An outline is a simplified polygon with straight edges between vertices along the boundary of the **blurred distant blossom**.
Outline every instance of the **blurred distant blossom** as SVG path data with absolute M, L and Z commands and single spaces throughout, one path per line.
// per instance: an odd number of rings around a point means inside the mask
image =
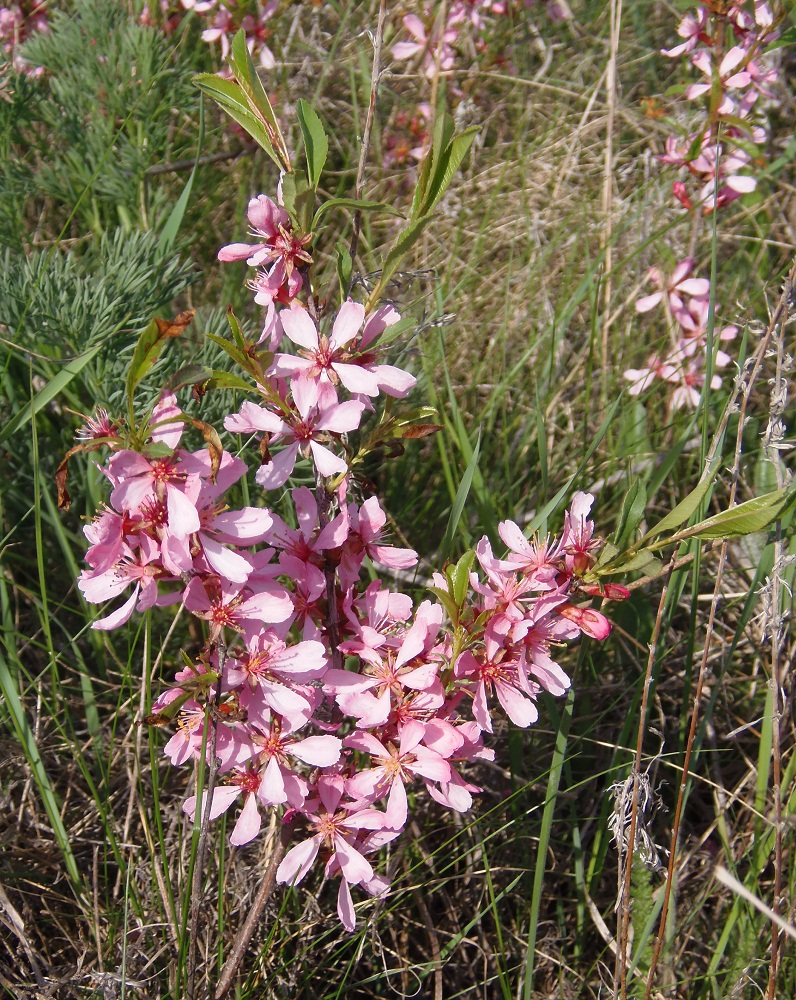
M 202 33 L 202 39 L 209 44 L 220 43 L 222 59 L 227 60 L 234 35 L 241 28 L 245 31 L 247 46 L 253 58 L 263 70 L 272 70 L 276 64 L 276 58 L 266 42 L 274 32 L 267 24 L 279 10 L 279 0 L 255 4 L 253 14 L 250 9 L 251 5 L 245 5 L 242 9 L 235 0 L 181 0 L 182 6 L 200 16 L 209 20 L 209 26 Z
M 750 144 L 763 148 L 768 133 L 761 122 L 752 120 L 758 96 L 773 97 L 772 85 L 778 80 L 777 70 L 766 62 L 766 49 L 779 35 L 778 26 L 786 15 L 783 5 L 748 1 L 724 8 L 714 4 L 699 4 L 694 12 L 684 15 L 677 30 L 683 42 L 663 51 L 670 59 L 689 54 L 692 65 L 701 73 L 701 80 L 686 86 L 684 94 L 687 101 L 704 101 L 705 122 L 701 128 L 680 137 L 668 136 L 661 162 L 686 169 L 700 186 L 693 194 L 685 182 L 679 179 L 673 183 L 673 195 L 689 211 L 698 203 L 706 214 L 755 190 L 758 181 L 748 171 L 756 165 Z
M 19 53 L 19 46 L 35 32 L 49 32 L 47 20 L 47 4 L 33 1 L 22 2 L 0 7 L 0 44 L 12 63 L 15 71 L 38 77 L 43 71 L 43 67 L 32 67 Z
M 673 409 L 696 406 L 704 379 L 705 356 L 710 309 L 710 282 L 706 279 L 690 277 L 695 265 L 693 258 L 686 258 L 678 263 L 668 278 L 656 267 L 649 269 L 648 278 L 659 290 L 636 300 L 636 311 L 641 314 L 650 312 L 662 302 L 666 305 L 674 347 L 665 355 L 652 354 L 644 368 L 626 370 L 623 375 L 631 384 L 629 389 L 630 395 L 638 395 L 652 386 L 657 379 L 675 386 L 668 404 Z M 737 326 L 727 325 L 715 331 L 714 337 L 717 342 L 728 342 L 737 336 Z M 721 369 L 730 363 L 731 357 L 720 349 L 715 349 L 714 366 Z M 718 389 L 721 385 L 721 378 L 714 374 L 711 380 L 711 388 Z

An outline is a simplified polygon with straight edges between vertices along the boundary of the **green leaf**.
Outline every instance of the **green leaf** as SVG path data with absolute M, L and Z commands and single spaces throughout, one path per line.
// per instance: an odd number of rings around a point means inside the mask
M 315 190 L 310 187 L 306 177 L 302 172 L 298 171 L 282 176 L 282 202 L 294 225 L 299 231 L 310 232 L 313 227 L 312 212 L 314 208 Z
M 458 622 L 459 616 L 459 608 L 449 593 L 441 588 L 432 586 L 427 589 L 434 594 L 443 606 L 449 618 L 454 624 Z
M 236 80 L 246 97 L 251 111 L 261 122 L 278 157 L 278 164 L 287 172 L 291 172 L 291 165 L 285 142 L 276 116 L 261 82 L 247 46 L 245 31 L 241 28 L 237 33 L 231 45 L 229 62 Z
M 475 550 L 469 550 L 458 561 L 453 572 L 452 585 L 453 583 L 453 596 L 456 603 L 459 607 L 463 606 L 469 588 L 470 580 L 470 573 L 475 557 Z
M 603 565 L 594 568 L 598 576 L 613 575 L 620 573 L 627 573 L 638 570 L 642 570 L 659 561 L 651 551 L 646 549 L 628 555 L 622 554 Z
M 349 208 L 363 212 L 381 212 L 399 217 L 403 217 L 400 211 L 388 203 L 342 197 L 344 198 L 332 198 L 325 201 L 319 206 L 312 223 L 312 229 L 316 228 L 323 215 L 330 209 L 340 207 Z
M 188 180 L 179 198 L 173 208 L 164 226 L 159 239 L 159 245 L 164 248 L 169 248 L 173 243 L 179 231 L 189 202 L 201 155 L 203 145 L 205 125 L 204 118 L 204 95 L 200 93 L 199 118 L 199 130 L 197 144 L 196 159 Z
M 441 155 L 438 163 L 434 166 L 431 179 L 418 210 L 418 215 L 423 216 L 433 211 L 435 207 L 446 191 L 465 156 L 469 150 L 479 129 L 479 126 L 473 126 L 453 137 Z
M 345 301 L 349 293 L 351 282 L 353 266 L 353 262 L 349 251 L 343 242 L 336 243 L 337 261 L 336 267 L 341 293 L 341 301 Z
M 251 357 L 243 350 L 236 345 L 226 339 L 210 333 L 208 333 L 206 338 L 221 348 L 237 365 L 250 373 L 254 374 L 254 368 Z
M 191 322 L 195 314 L 195 310 L 186 310 L 169 322 L 156 317 L 146 327 L 138 339 L 128 373 L 126 384 L 127 397 L 131 412 L 135 388 L 153 367 L 167 340 L 180 336 Z
M 235 81 L 224 79 L 214 74 L 200 74 L 193 77 L 194 85 L 213 99 L 252 137 L 269 156 L 281 171 L 283 165 L 268 131 L 260 118 L 252 112 L 243 90 Z
M 207 381 L 213 374 L 212 370 L 203 366 L 188 364 L 177 370 L 165 383 L 163 389 L 164 392 L 174 392 L 180 388 L 202 382 Z
M 245 354 L 247 350 L 247 344 L 239 322 L 231 306 L 227 310 L 227 320 L 233 335 L 234 339 L 239 351 Z
M 312 188 L 317 189 L 328 152 L 328 139 L 320 119 L 314 109 L 304 99 L 299 99 L 297 103 L 297 115 L 303 136 L 306 156 L 309 181 Z
M 717 454 L 693 491 L 689 494 L 668 514 L 641 539 L 642 544 L 656 537 L 662 533 L 676 528 L 683 524 L 693 515 L 707 495 L 713 484 L 715 475 L 721 463 L 721 456 Z
M 232 373 L 221 370 L 214 370 L 207 383 L 207 389 L 221 389 L 230 388 L 240 390 L 248 393 L 252 392 L 253 388 L 250 383 Z
M 381 276 L 369 298 L 366 308 L 368 312 L 375 306 L 392 276 L 398 269 L 401 262 L 411 248 L 420 238 L 423 232 L 431 220 L 431 216 L 426 216 L 409 223 L 399 236 L 396 242 L 389 252 L 383 264 Z
M 755 498 L 721 512 L 687 529 L 681 533 L 683 537 L 697 537 L 703 539 L 726 539 L 739 537 L 764 530 L 781 518 L 796 501 L 796 479 L 789 486 Z
M 38 392 L 33 399 L 30 406 L 26 405 L 17 412 L 15 416 L 0 429 L 0 443 L 16 434 L 29 420 L 52 401 L 79 373 L 97 354 L 105 346 L 101 343 L 93 347 L 88 351 L 74 358 Z
M 620 548 L 632 541 L 646 508 L 647 500 L 646 489 L 642 479 L 635 477 L 623 499 L 618 524 L 614 536 L 614 542 Z

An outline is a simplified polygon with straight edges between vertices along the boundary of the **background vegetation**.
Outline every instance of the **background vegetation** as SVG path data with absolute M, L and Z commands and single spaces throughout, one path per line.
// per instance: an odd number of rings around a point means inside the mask
M 219 68 L 195 15 L 147 25 L 133 0 L 48 3 L 49 34 L 33 34 L 22 52 L 42 75 L 19 74 L 8 61 L 0 79 L 0 446 L 2 450 L 0 616 L 0 983 L 10 997 L 172 997 L 183 952 L 190 846 L 181 810 L 187 776 L 162 758 L 163 732 L 140 725 L 152 697 L 196 636 L 187 622 L 161 647 L 170 622 L 156 617 L 109 635 L 88 630 L 95 616 L 74 585 L 86 544 L 81 529 L 102 501 L 98 474 L 89 460 L 74 459 L 69 514 L 56 511 L 53 475 L 85 413 L 119 406 L 126 364 L 138 333 L 152 316 L 198 308 L 192 332 L 165 354 L 159 376 L 209 353 L 203 334 L 222 330 L 228 304 L 254 328 L 243 266 L 218 266 L 217 248 L 243 236 L 248 197 L 277 185 L 273 164 L 190 85 L 193 73 Z M 795 244 L 793 53 L 777 49 L 780 78 L 765 106 L 771 135 L 758 189 L 714 218 L 683 212 L 670 194 L 674 174 L 656 160 L 675 121 L 694 113 L 668 89 L 685 80 L 686 63 L 659 55 L 677 36 L 672 5 L 627 0 L 612 43 L 609 2 L 570 0 L 571 18 L 556 22 L 541 3 L 518 6 L 497 22 L 485 51 L 463 51 L 445 82 L 459 125 L 480 124 L 478 141 L 393 296 L 418 323 L 401 356 L 420 378 L 414 397 L 439 409 L 443 430 L 368 469 L 400 536 L 421 553 L 416 593 L 435 567 L 459 483 L 480 447 L 465 513 L 448 556 L 456 556 L 505 517 L 528 524 L 560 490 L 594 492 L 597 532 L 607 537 L 619 522 L 622 498 L 636 476 L 645 484 L 651 525 L 695 486 L 734 383 L 733 368 L 698 413 L 670 408 L 662 382 L 635 398 L 622 375 L 668 341 L 666 322 L 634 311 L 650 265 L 666 271 L 690 253 L 701 276 L 714 275 L 721 320 L 741 330 L 731 349 L 738 362 L 751 354 L 779 297 Z M 785 915 L 795 898 L 796 763 L 789 706 L 776 741 L 770 680 L 772 614 L 788 624 L 796 547 L 786 522 L 777 538 L 762 533 L 731 543 L 722 562 L 716 549 L 686 542 L 661 602 L 662 579 L 635 584 L 607 645 L 583 641 L 566 664 L 574 682 L 570 699 L 548 703 L 536 728 L 499 733 L 496 762 L 474 770 L 484 793 L 466 818 L 418 801 L 417 823 L 391 854 L 392 895 L 360 908 L 359 930 L 350 937 L 330 916 L 335 904 L 321 882 L 273 897 L 239 987 L 240 997 L 596 997 L 613 990 L 619 863 L 611 835 L 612 786 L 629 775 L 639 733 L 656 806 L 646 818 L 653 841 L 668 846 L 686 746 L 693 746 L 670 908 L 653 996 L 756 997 L 769 981 L 771 923 L 713 876 L 717 861 L 769 905 L 778 867 Z M 276 68 L 263 79 L 290 135 L 299 96 L 315 105 L 334 137 L 324 184 L 352 185 L 370 90 L 370 42 L 378 3 L 282 3 L 272 21 Z M 778 461 L 763 449 L 776 349 L 748 393 L 748 421 L 728 415 L 722 474 L 707 511 L 773 489 L 792 467 L 792 412 L 787 391 Z M 436 85 L 413 65 L 387 60 L 366 180 L 366 197 L 409 205 L 414 161 L 395 157 L 411 117 Z M 218 821 L 199 954 L 212 981 L 256 890 L 271 839 L 230 850 Z M 642 997 L 664 877 L 640 863 L 633 867 L 630 995 Z M 362 276 L 377 269 L 396 222 L 367 218 L 355 267 Z M 796 996 L 794 945 L 783 937 L 777 996 Z M 199 164 L 178 234 L 165 228 L 199 154 Z M 788 695 L 796 642 L 786 630 L 776 667 Z M 658 616 L 660 639 L 642 712 L 649 641 Z M 403 4 L 390 6 L 386 50 L 401 35 Z M 212 423 L 224 405 L 209 398 L 196 413 Z M 779 772 L 782 816 L 775 811 L 772 767 Z M 697 729 L 688 740 L 695 692 Z M 606 86 L 612 58 L 618 85 Z

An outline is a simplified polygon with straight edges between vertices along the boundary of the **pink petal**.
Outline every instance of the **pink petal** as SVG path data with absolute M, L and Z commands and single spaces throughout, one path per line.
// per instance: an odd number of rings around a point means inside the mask
M 309 737 L 290 746 L 290 753 L 306 763 L 314 766 L 325 767 L 336 764 L 340 757 L 342 741 L 336 737 L 326 735 Z
M 643 297 L 636 300 L 635 307 L 636 311 L 640 313 L 645 313 L 651 310 L 662 300 L 663 293 L 659 291 Z
M 401 829 L 406 823 L 408 816 L 408 804 L 406 792 L 402 781 L 400 777 L 396 777 L 392 784 L 385 813 L 385 822 L 392 829 Z
M 349 343 L 356 335 L 363 323 L 365 316 L 365 306 L 348 299 L 342 306 L 334 323 L 330 345 L 334 348 L 340 348 Z
M 199 530 L 200 526 L 199 516 L 195 506 L 188 497 L 173 485 L 167 483 L 166 488 L 169 530 L 179 537 L 184 537 Z
M 277 882 L 296 885 L 304 878 L 312 865 L 317 855 L 321 841 L 320 834 L 296 845 L 287 853 L 277 869 L 276 878 Z
M 377 396 L 379 392 L 379 379 L 374 373 L 357 364 L 334 363 L 332 367 L 345 388 L 352 393 L 360 393 L 370 396 Z
M 719 73 L 721 77 L 725 77 L 743 61 L 747 53 L 743 46 L 738 45 L 730 49 L 723 58 L 719 67 Z
M 310 441 L 310 447 L 315 465 L 319 473 L 326 477 L 346 472 L 348 467 L 346 462 L 332 453 L 329 449 L 315 441 Z
M 334 839 L 335 849 L 335 857 L 343 873 L 344 878 L 351 884 L 357 884 L 364 881 L 369 881 L 373 876 L 373 871 L 371 866 L 361 853 L 349 844 L 341 836 L 336 835 Z
M 276 758 L 272 756 L 262 776 L 257 795 L 264 805 L 275 805 L 285 803 L 287 799 L 282 771 Z
M 248 259 L 256 249 L 257 245 L 253 245 L 241 243 L 234 243 L 221 248 L 218 252 L 217 259 L 222 262 L 233 262 Z
M 511 721 L 522 728 L 526 728 L 538 719 L 538 712 L 535 705 L 512 686 L 501 682 L 496 682 L 496 693 L 499 701 Z
M 96 621 L 91 625 L 92 629 L 106 631 L 114 629 L 127 622 L 132 615 L 139 592 L 139 587 L 137 584 L 131 596 L 121 608 L 102 619 Z
M 288 338 L 299 346 L 309 351 L 317 351 L 319 344 L 318 331 L 306 310 L 302 308 L 290 308 L 282 311 L 280 315 L 284 331 Z
M 358 428 L 366 404 L 353 400 L 349 400 L 325 409 L 316 425 L 319 430 L 324 430 L 336 433 L 347 433 Z
M 338 893 L 337 910 L 338 916 L 345 929 L 351 933 L 355 930 L 356 922 L 353 903 L 348 882 L 344 879 L 341 879 Z
M 695 297 L 707 297 L 710 293 L 710 281 L 707 279 L 698 279 L 694 278 L 683 281 L 676 285 L 677 290 L 683 294 Z
M 741 193 L 749 193 L 755 190 L 757 183 L 755 178 L 745 175 L 735 175 L 727 178 L 725 184 L 734 191 Z
M 266 490 L 273 490 L 282 486 L 289 478 L 294 468 L 299 446 L 297 440 L 273 458 L 271 462 L 261 466 L 255 476 L 256 482 Z
M 252 566 L 242 555 L 222 545 L 203 532 L 200 536 L 205 557 L 211 568 L 218 574 L 233 583 L 245 583 L 252 571 Z

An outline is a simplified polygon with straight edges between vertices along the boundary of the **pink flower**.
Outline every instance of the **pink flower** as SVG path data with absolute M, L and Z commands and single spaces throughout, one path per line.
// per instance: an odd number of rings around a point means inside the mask
M 425 734 L 425 726 L 418 721 L 410 720 L 400 730 L 398 748 L 391 741 L 387 747 L 371 734 L 357 731 L 344 739 L 344 746 L 369 753 L 376 761 L 376 766 L 360 772 L 346 782 L 346 791 L 353 797 L 371 804 L 388 796 L 388 803 L 384 817 L 385 825 L 393 829 L 401 829 L 408 819 L 408 804 L 404 785 L 418 775 L 435 782 L 448 782 L 451 778 L 450 765 L 440 754 L 422 745 Z
M 473 712 L 475 720 L 482 731 L 493 733 L 493 728 L 487 700 L 493 690 L 510 721 L 525 729 L 538 719 L 538 711 L 534 702 L 536 690 L 529 685 L 524 673 L 521 654 L 510 645 L 505 645 L 505 635 L 489 628 L 485 634 L 483 651 L 477 653 L 467 650 L 457 660 L 454 669 L 454 676 L 458 679 L 469 679 L 475 682 L 475 690 L 473 694 Z
M 706 279 L 689 278 L 695 264 L 694 259 L 689 257 L 684 259 L 677 264 L 670 277 L 666 279 L 658 268 L 651 268 L 648 273 L 648 277 L 658 286 L 660 290 L 637 300 L 635 306 L 637 312 L 644 313 L 649 311 L 662 301 L 665 292 L 668 296 L 671 309 L 676 310 L 683 307 L 682 296 L 686 295 L 690 296 L 707 297 L 710 293 L 710 282 Z
M 285 283 L 290 296 L 295 295 L 301 286 L 301 279 L 296 268 L 312 263 L 312 257 L 304 248 L 311 240 L 311 235 L 298 236 L 293 232 L 287 212 L 264 194 L 249 201 L 248 217 L 252 227 L 252 235 L 262 239 L 254 244 L 238 243 L 227 245 L 218 252 L 218 259 L 223 262 L 246 260 L 249 266 L 272 265 L 266 269 L 267 288 L 273 289 L 272 298 Z
M 323 845 L 330 853 L 327 870 L 333 862 L 339 867 L 345 881 L 350 884 L 369 882 L 374 876 L 372 867 L 363 855 L 354 845 L 361 830 L 381 830 L 384 826 L 384 814 L 373 808 L 358 808 L 355 803 L 341 804 L 344 788 L 344 778 L 336 775 L 322 775 L 318 782 L 318 799 L 315 812 L 306 815 L 314 831 L 310 838 L 295 845 L 285 856 L 277 870 L 276 878 L 279 883 L 297 884 L 306 876 Z
M 438 61 L 440 70 L 445 71 L 452 69 L 454 64 L 454 54 L 451 44 L 457 39 L 458 31 L 454 28 L 446 28 L 440 35 L 435 25 L 429 36 L 423 21 L 415 15 L 410 14 L 403 17 L 403 25 L 416 41 L 396 43 L 391 50 L 394 58 L 399 60 L 408 59 L 421 54 L 425 75 L 430 78 L 434 76 Z M 435 17 L 435 9 L 432 4 L 429 16 Z
M 282 587 L 274 583 L 260 584 L 256 591 L 217 577 L 201 578 L 193 577 L 185 591 L 184 598 L 186 608 L 197 616 L 210 622 L 213 634 L 217 635 L 225 626 L 252 636 L 262 624 L 282 622 L 289 618 L 294 608 L 288 594 Z
M 279 376 L 302 377 L 313 380 L 327 380 L 335 386 L 341 384 L 351 393 L 375 397 L 382 391 L 397 397 L 404 397 L 416 383 L 414 377 L 393 366 L 375 364 L 375 354 L 365 353 L 351 345 L 357 336 L 365 318 L 365 311 L 363 306 L 348 299 L 342 306 L 334 322 L 331 338 L 320 334 L 306 311 L 298 306 L 280 313 L 282 325 L 286 336 L 301 348 L 300 356 L 277 354 L 270 373 Z M 377 325 L 383 330 L 387 324 L 371 317 L 363 330 L 362 343 L 368 343 L 377 336 Z M 390 317 L 391 322 L 397 322 L 398 314 Z
M 365 404 L 352 400 L 338 404 L 336 392 L 330 383 L 314 383 L 305 379 L 295 379 L 292 384 L 292 393 L 297 412 L 290 413 L 283 419 L 270 411 L 249 402 L 244 403 L 239 414 L 227 417 L 225 423 L 226 429 L 240 433 L 267 432 L 272 434 L 270 444 L 286 441 L 289 445 L 270 461 L 262 465 L 256 475 L 256 480 L 265 490 L 273 490 L 283 485 L 292 473 L 299 451 L 306 457 L 311 456 L 319 473 L 326 477 L 347 472 L 348 464 L 319 442 L 328 439 L 328 433 L 337 435 L 354 431 L 359 425 Z

